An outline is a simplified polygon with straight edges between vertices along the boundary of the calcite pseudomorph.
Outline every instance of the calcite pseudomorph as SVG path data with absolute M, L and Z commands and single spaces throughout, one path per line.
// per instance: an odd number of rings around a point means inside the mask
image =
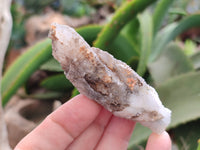
M 150 86 L 134 71 L 127 65 L 121 61 L 116 59 L 111 55 L 107 52 L 106 52 L 94 47 L 90 47 L 88 43 L 72 28 L 68 26 L 53 23 L 49 32 L 49 36 L 52 40 L 53 55 L 60 63 L 64 71 L 66 76 L 79 91 L 81 93 L 94 100 L 105 107 L 108 110 L 114 114 L 114 115 L 129 119 L 134 121 L 139 122 L 143 125 L 148 127 L 154 132 L 158 133 L 162 133 L 170 122 L 171 115 L 171 111 L 163 106 L 160 100 L 156 91 Z

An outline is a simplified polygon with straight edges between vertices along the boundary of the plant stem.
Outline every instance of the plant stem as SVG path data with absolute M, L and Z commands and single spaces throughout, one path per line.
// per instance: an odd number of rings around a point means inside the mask
M 196 14 L 189 16 L 180 21 L 176 27 L 174 27 L 174 29 L 168 33 L 167 37 L 166 37 L 163 39 L 159 41 L 160 42 L 155 44 L 157 45 L 153 45 L 152 52 L 149 59 L 149 62 L 152 62 L 156 60 L 166 45 L 173 40 L 179 35 L 183 32 L 191 28 L 196 27 L 200 27 L 200 14 Z
M 150 12 L 146 11 L 145 12 L 141 14 L 138 16 L 140 24 L 141 35 L 140 56 L 139 63 L 137 69 L 137 73 L 141 76 L 143 76 L 145 74 L 148 61 L 149 56 L 151 51 L 152 39 L 153 27 L 152 22 L 152 18 L 149 13 Z
M 170 6 L 174 0 L 160 0 L 157 5 L 153 15 L 153 22 L 154 30 L 153 28 L 154 35 L 156 34 L 162 24 L 163 19 L 164 21 L 165 15 L 166 15 L 168 11 Z
M 96 41 L 94 42 L 94 46 L 106 50 L 107 45 L 109 45 L 116 37 L 120 31 L 124 26 L 125 25 L 135 17 L 136 17 L 137 14 L 142 11 L 148 6 L 157 0 L 127 0 L 115 13 L 111 20 L 103 29 L 98 36 Z

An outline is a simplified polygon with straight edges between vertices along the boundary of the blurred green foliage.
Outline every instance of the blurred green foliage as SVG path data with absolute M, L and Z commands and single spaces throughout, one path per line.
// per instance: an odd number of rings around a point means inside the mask
M 73 16 L 79 17 L 84 15 L 88 15 L 93 11 L 95 10 L 86 2 L 82 0 L 48 0 L 36 1 L 24 0 L 23 2 L 26 9 L 32 13 L 39 13 L 44 10 L 47 6 L 52 8 L 56 10 L 60 10 L 63 13 L 68 15 Z
M 91 14 L 94 10 L 88 3 L 83 1 L 84 0 L 60 0 L 60 4 L 61 6 L 62 12 L 69 15 L 74 16 L 81 17 L 79 16 L 87 15 Z
M 188 150 L 196 150 L 198 145 L 198 140 L 200 136 L 199 133 L 200 133 L 200 129 L 198 125 L 200 124 L 200 120 L 195 120 L 197 121 L 192 121 L 186 124 L 181 125 L 174 130 L 173 135 L 174 135 L 173 140 L 178 144 L 179 148 L 179 149 Z M 188 132 L 185 132 L 186 131 Z
M 184 148 L 188 150 L 193 150 L 197 148 L 197 139 L 199 138 L 200 104 L 199 98 L 200 88 L 200 60 L 199 41 L 192 39 L 190 35 L 186 40 L 182 40 L 181 35 L 186 31 L 195 27 L 200 31 L 200 15 L 194 6 L 194 13 L 188 10 L 192 8 L 192 1 L 182 0 L 160 0 L 155 4 L 156 0 L 137 0 L 131 1 L 121 0 L 113 3 L 117 6 L 122 3 L 122 6 L 118 7 L 107 24 L 103 25 L 90 25 L 78 28 L 77 31 L 91 46 L 99 47 L 106 50 L 117 58 L 127 63 L 142 76 L 145 80 L 156 88 L 164 105 L 172 110 L 172 121 L 168 128 L 173 138 L 173 142 L 180 148 Z M 5 105 L 16 92 L 19 88 L 26 84 L 31 75 L 38 69 L 48 72 L 49 76 L 39 82 L 39 87 L 47 91 L 42 94 L 26 92 L 23 97 L 32 97 L 38 99 L 61 99 L 67 92 L 72 97 L 79 93 L 64 76 L 61 68 L 58 62 L 54 60 L 51 54 L 51 44 L 49 39 L 35 45 L 22 55 L 5 73 L 2 82 L 3 105 Z M 96 5 L 107 5 L 112 8 L 111 3 L 96 3 L 96 1 L 68 0 L 70 1 L 61 0 L 29 1 L 24 1 L 26 9 L 31 10 L 38 9 L 37 14 L 47 5 L 66 14 L 74 16 L 81 16 L 90 14 L 93 11 L 95 11 Z M 14 44 L 18 43 L 17 39 L 24 39 L 24 29 L 23 25 L 27 15 L 18 13 L 18 4 L 12 4 L 12 11 L 14 22 L 13 34 L 11 40 Z M 144 127 L 137 124 L 129 145 L 129 149 L 138 149 L 138 145 L 144 145 L 147 138 L 151 131 Z M 191 31 L 191 35 L 196 34 Z M 152 4 L 152 7 L 147 7 Z
M 11 5 L 11 12 L 13 20 L 13 27 L 11 37 L 10 46 L 11 46 L 16 49 L 21 47 L 25 45 L 25 39 L 24 41 L 25 34 L 25 30 L 24 26 L 25 16 L 21 11 L 20 13 L 20 5 L 17 3 L 15 3 Z
M 57 0 L 44 0 L 38 1 L 28 0 L 24 0 L 23 2 L 26 9 L 32 12 L 37 13 L 41 11 L 42 11 L 42 8 L 43 10 L 46 6 L 56 3 Z

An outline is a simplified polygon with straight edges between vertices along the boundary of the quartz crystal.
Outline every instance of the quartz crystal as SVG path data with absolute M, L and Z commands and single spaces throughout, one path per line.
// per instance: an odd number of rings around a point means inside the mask
M 72 28 L 68 26 L 64 25 L 60 25 L 56 23 L 52 23 L 49 36 L 52 40 L 53 57 L 60 63 L 63 69 L 66 76 L 79 91 L 82 94 L 94 100 L 115 115 L 121 117 L 135 121 L 140 123 L 145 126 L 149 128 L 154 132 L 158 133 L 162 133 L 170 122 L 171 115 L 171 111 L 163 106 L 155 89 L 147 84 L 142 77 L 141 77 L 125 63 L 121 61 L 116 59 L 106 51 L 103 51 L 98 48 L 92 47 Z

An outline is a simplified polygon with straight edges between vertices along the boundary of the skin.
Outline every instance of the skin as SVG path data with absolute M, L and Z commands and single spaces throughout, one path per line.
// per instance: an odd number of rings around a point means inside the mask
M 82 95 L 78 95 L 69 101 L 64 104 L 46 118 L 42 123 L 23 139 L 20 141 L 14 150 L 77 150 L 81 149 L 94 150 L 126 150 L 133 130 L 135 125 L 135 122 L 114 116 L 106 110 L 101 106 L 95 102 Z M 171 150 L 171 141 L 169 136 L 167 132 L 164 132 L 160 135 L 152 133 L 149 138 L 147 143 L 146 150 Z

